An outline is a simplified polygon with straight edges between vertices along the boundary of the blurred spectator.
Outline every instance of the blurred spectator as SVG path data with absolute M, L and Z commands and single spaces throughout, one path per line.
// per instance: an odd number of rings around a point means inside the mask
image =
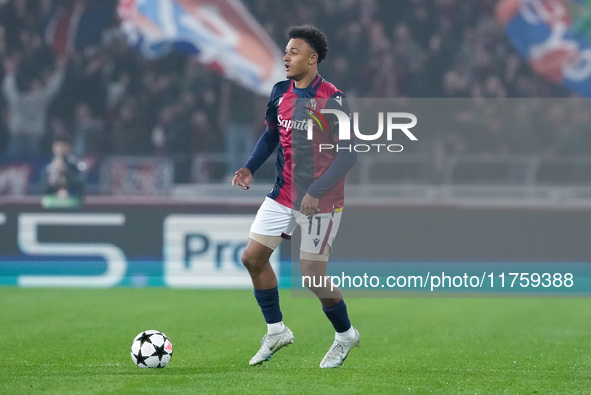
M 9 112 L 9 142 L 7 152 L 9 157 L 20 157 L 24 156 L 35 157 L 40 154 L 40 144 L 45 132 L 45 125 L 48 105 L 57 93 L 63 81 L 66 64 L 65 58 L 58 59 L 55 71 L 46 81 L 40 76 L 24 77 L 20 88 L 17 83 L 17 68 L 18 64 L 13 58 L 6 58 L 4 64 L 6 73 L 3 82 L 2 91 L 7 100 Z
M 0 75 L 3 79 L 4 103 L 0 100 L 0 148 L 12 155 L 37 155 L 39 142 L 45 131 L 46 114 L 50 121 L 49 129 L 64 129 L 72 134 L 74 152 L 79 155 L 164 155 L 174 159 L 178 182 L 188 181 L 192 162 L 225 156 L 229 171 L 244 160 L 243 153 L 249 152 L 264 126 L 254 106 L 265 100 L 223 79 L 193 56 L 174 53 L 159 59 L 144 59 L 129 46 L 115 25 L 117 0 L 15 0 L 0 3 L 0 59 L 5 63 Z M 328 63 L 323 67 L 323 76 L 337 84 L 349 97 L 470 98 L 569 97 L 568 91 L 541 78 L 515 53 L 493 16 L 496 1 L 426 0 L 340 0 L 285 2 L 269 0 L 241 0 L 281 48 L 288 26 L 306 23 L 316 24 L 327 33 L 330 43 Z M 463 115 L 466 131 L 446 131 L 438 144 L 439 154 L 508 151 L 495 142 L 506 142 L 512 153 L 552 152 L 559 156 L 571 152 L 558 131 L 550 136 L 540 136 L 535 130 L 537 119 L 527 119 L 527 126 L 499 127 L 498 122 L 472 119 L 467 115 Z M 485 146 L 466 130 L 492 124 L 496 129 L 485 137 L 491 142 Z M 69 54 L 68 70 L 51 68 L 55 51 Z M 37 108 L 17 105 L 14 98 L 22 99 L 33 93 L 45 99 L 37 101 Z M 208 164 L 199 179 L 215 181 L 225 176 Z M 531 110 L 523 109 L 523 118 L 528 118 Z M 9 142 L 1 136 L 10 132 Z M 14 59 L 20 59 L 18 71 Z
M 45 169 L 44 206 L 57 206 L 61 207 L 66 206 L 79 206 L 84 196 L 84 165 L 71 153 L 71 142 L 69 136 L 62 134 L 55 137 L 52 143 L 52 159 Z
M 123 102 L 114 116 L 113 122 L 111 126 L 111 153 L 117 155 L 148 155 L 152 154 L 151 147 L 152 143 L 149 129 L 145 119 L 141 113 L 137 101 L 132 98 L 126 98 Z
M 98 155 L 105 152 L 106 142 L 106 136 L 104 128 L 104 123 L 102 120 L 95 118 L 89 105 L 85 102 L 81 102 L 76 105 L 74 112 L 73 133 L 73 154 L 80 158 L 84 158 L 89 155 Z
M 254 97 L 253 93 L 241 87 L 224 84 L 226 89 L 224 91 L 229 96 L 228 121 L 224 128 L 225 149 L 226 157 L 226 169 L 228 181 L 231 181 L 235 171 L 243 166 L 248 159 L 251 151 L 258 139 L 253 130 L 257 130 L 256 134 L 262 131 L 257 129 L 253 111 L 243 104 L 254 101 Z

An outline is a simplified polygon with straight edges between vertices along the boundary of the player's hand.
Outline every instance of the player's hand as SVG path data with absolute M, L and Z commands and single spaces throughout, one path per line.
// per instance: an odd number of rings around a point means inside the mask
M 315 215 L 319 213 L 318 205 L 319 203 L 319 199 L 313 197 L 306 193 L 302 200 L 300 208 L 300 212 L 306 216 L 311 216 Z
M 240 187 L 245 190 L 247 190 L 251 187 L 249 185 L 252 180 L 253 176 L 250 170 L 246 168 L 241 168 L 235 172 L 235 175 L 232 180 L 232 185 L 234 186 L 238 185 Z

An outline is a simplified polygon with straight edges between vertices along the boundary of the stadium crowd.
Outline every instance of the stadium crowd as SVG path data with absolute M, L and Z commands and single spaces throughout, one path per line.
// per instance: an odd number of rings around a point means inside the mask
M 193 57 L 175 53 L 156 60 L 145 59 L 128 47 L 118 28 L 115 0 L 0 0 L 0 79 L 3 83 L 0 98 L 0 154 L 5 155 L 49 155 L 52 138 L 66 133 L 72 137 L 74 153 L 80 157 L 114 155 L 141 155 L 168 156 L 174 158 L 177 182 L 190 182 L 192 158 L 203 153 L 229 153 L 229 170 L 233 169 L 250 150 L 263 126 L 262 118 L 267 99 L 240 87 L 209 70 Z M 323 75 L 351 97 L 472 98 L 569 97 L 570 93 L 536 75 L 515 53 L 494 17 L 495 0 L 470 1 L 452 0 L 400 0 L 395 2 L 375 0 L 336 0 L 285 2 L 269 0 L 242 0 L 245 5 L 279 46 L 283 48 L 287 26 L 306 23 L 316 24 L 326 32 L 331 48 L 327 64 L 320 67 Z M 514 129 L 497 121 L 497 126 L 485 138 L 458 131 L 443 131 L 441 148 L 447 153 L 533 153 L 561 154 L 583 153 L 590 145 L 579 144 L 584 135 L 577 130 L 534 135 L 531 128 Z M 54 23 L 57 14 L 91 9 L 104 17 L 93 25 L 96 38 L 65 46 L 53 34 L 61 25 Z M 236 146 L 230 130 L 237 125 L 248 131 L 242 147 Z M 39 140 L 39 151 L 26 151 L 18 141 L 24 135 Z M 548 121 L 556 120 L 561 114 L 548 113 Z M 488 120 L 473 119 L 474 127 Z M 34 106 L 18 104 L 34 102 Z

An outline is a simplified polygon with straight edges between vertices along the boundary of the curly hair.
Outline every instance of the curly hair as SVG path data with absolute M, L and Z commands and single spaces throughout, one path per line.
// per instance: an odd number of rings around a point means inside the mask
M 324 33 L 314 26 L 310 25 L 304 25 L 300 26 L 296 26 L 289 29 L 288 35 L 290 39 L 301 39 L 305 41 L 318 55 L 318 63 L 319 63 L 326 58 L 328 51 L 328 41 Z

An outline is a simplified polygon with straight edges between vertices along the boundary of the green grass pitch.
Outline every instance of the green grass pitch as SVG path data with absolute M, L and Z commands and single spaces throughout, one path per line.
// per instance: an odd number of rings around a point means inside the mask
M 0 393 L 234 393 L 366 393 L 504 393 L 515 394 L 552 393 L 591 393 L 591 309 L 589 299 L 505 298 L 459 299 L 450 298 L 364 299 L 349 298 L 347 302 L 351 318 L 361 334 L 361 345 L 353 350 L 343 367 L 322 371 L 317 366 L 333 340 L 333 331 L 315 299 L 293 298 L 288 290 L 281 294 L 285 322 L 295 333 L 295 344 L 283 349 L 262 366 L 250 367 L 247 362 L 257 350 L 266 328 L 251 291 L 143 289 L 122 288 L 102 290 L 32 289 L 0 288 L 0 336 L 2 347 L 0 358 Z M 174 348 L 173 359 L 165 369 L 139 369 L 131 361 L 129 350 L 133 337 L 145 329 L 159 329 L 171 338 Z

